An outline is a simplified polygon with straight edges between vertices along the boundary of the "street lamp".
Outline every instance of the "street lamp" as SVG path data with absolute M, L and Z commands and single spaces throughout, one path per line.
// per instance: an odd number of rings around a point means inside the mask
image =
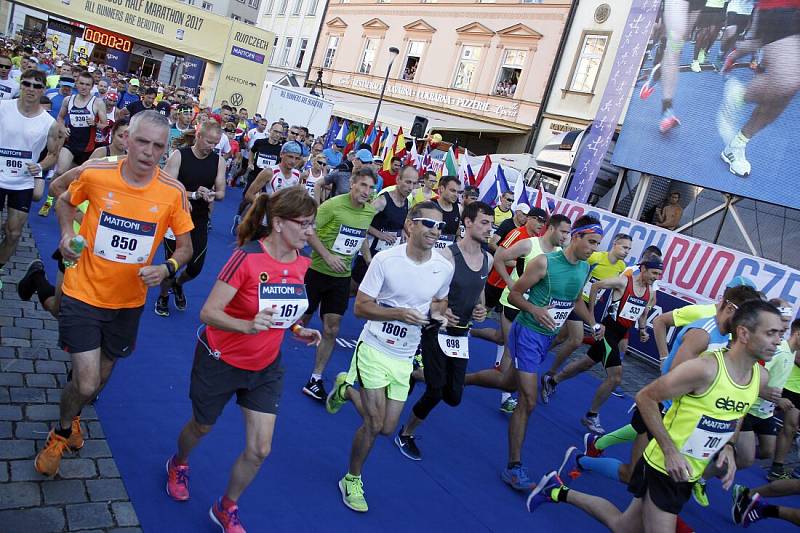
M 374 118 L 372 123 L 374 128 L 376 127 L 379 113 L 384 96 L 385 90 L 387 85 L 388 79 L 393 63 L 395 59 L 399 54 L 399 49 L 395 47 L 389 47 L 390 58 L 386 73 L 382 87 L 379 100 L 376 109 Z

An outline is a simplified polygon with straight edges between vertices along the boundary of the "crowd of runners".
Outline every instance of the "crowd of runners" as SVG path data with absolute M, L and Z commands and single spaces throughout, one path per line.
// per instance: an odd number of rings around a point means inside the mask
M 0 100 L 0 199 L 6 208 L 0 268 L 12 257 L 33 202 L 44 196 L 46 175 L 61 237 L 53 256 L 61 272 L 52 284 L 41 260 L 34 260 L 16 287 L 23 301 L 36 297 L 58 320 L 61 346 L 71 354 L 71 376 L 61 394 L 60 417 L 35 461 L 36 471 L 54 477 L 64 454 L 84 446 L 79 413 L 105 386 L 117 361 L 133 353 L 149 287 L 160 291 L 153 311 L 167 321 L 172 309 L 189 310 L 183 286 L 198 277 L 204 264 L 215 201 L 242 201 L 232 228 L 237 245 L 199 309 L 199 323 L 189 393 L 192 409 L 165 466 L 166 493 L 178 502 L 188 499 L 191 450 L 209 433 L 233 395 L 244 414 L 246 444 L 232 468 L 229 483 L 208 513 L 224 532 L 244 531 L 237 503 L 270 452 L 283 386 L 280 352 L 287 333 L 317 350 L 307 383 L 289 384 L 332 414 L 351 407 L 361 415 L 338 486 L 344 505 L 357 512 L 368 512 L 363 469 L 378 436 L 388 436 L 407 460 L 424 460 L 415 434 L 439 402 L 457 408 L 468 384 L 502 390 L 501 410 L 509 414 L 508 458 L 499 475 L 513 489 L 527 493 L 531 513 L 547 503 L 572 503 L 615 531 L 660 531 L 691 530 L 678 516 L 690 497 L 707 506 L 706 483 L 733 487 L 732 520 L 741 525 L 772 517 L 800 523 L 800 510 L 767 504 L 764 499 L 800 493 L 800 470 L 785 469 L 800 418 L 800 324 L 787 301 L 767 300 L 750 279 L 734 277 L 716 303 L 690 305 L 651 319 L 665 259 L 658 246 L 644 248 L 628 234 L 606 236 L 600 220 L 588 215 L 573 219 L 520 203 L 508 192 L 494 206 L 484 203 L 456 176 L 422 172 L 400 160 L 378 161 L 367 144 L 345 153 L 341 142 L 312 141 L 301 127 L 235 112 L 228 106 L 202 112 L 183 102 L 159 108 L 151 87 L 120 108 L 120 97 L 97 96 L 98 83 L 88 70 L 58 77 L 60 104 L 45 95 L 49 79 L 40 69 L 21 70 L 16 97 Z M 581 446 L 567 449 L 562 464 L 532 478 L 535 459 L 522 457 L 531 412 L 559 401 L 558 385 L 599 364 L 607 373 L 574 421 L 587 429 Z M 625 354 L 632 329 L 642 342 L 654 336 L 662 361 L 662 375 L 638 392 L 630 425 L 606 432 L 599 411 L 622 379 Z M 594 472 L 627 484 L 634 499 L 624 512 L 603 498 L 569 489 L 570 478 Z M 327 368 L 339 329 L 353 299 L 352 313 L 364 322 L 349 368 Z M 496 367 L 467 374 L 471 335 L 497 344 Z M 756 459 L 772 459 L 767 486 L 735 486 L 735 470 L 750 467 Z M 623 441 L 635 443 L 629 463 L 605 455 L 608 448 Z M 425 389 L 401 424 L 404 406 L 415 384 Z M 0 56 L 0 79 L 14 65 L 10 56 Z M 671 349 L 666 341 L 668 328 L 680 328 Z M 499 328 L 473 328 L 491 317 Z M 583 343 L 591 345 L 586 353 L 568 360 Z M 308 326 L 318 312 L 321 330 Z M 557 355 L 548 367 L 545 362 L 552 349 Z

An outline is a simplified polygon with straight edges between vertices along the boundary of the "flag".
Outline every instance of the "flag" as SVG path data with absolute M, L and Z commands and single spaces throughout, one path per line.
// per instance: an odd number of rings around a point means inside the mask
M 324 149 L 330 148 L 340 129 L 342 125 L 335 116 L 332 121 L 329 129 L 326 135 L 326 139 Z
M 549 205 L 549 203 L 546 198 L 544 189 L 542 184 L 540 181 L 534 207 L 541 208 L 546 212 L 548 217 L 550 216 L 551 212 Z
M 343 153 L 346 156 L 349 152 L 353 150 L 356 145 L 356 142 L 359 136 L 360 124 L 356 123 L 351 123 L 350 130 L 349 130 L 345 139 L 347 143 L 346 147 L 344 148 Z
M 385 127 L 382 135 L 376 137 L 375 143 L 373 145 L 373 153 L 376 155 L 380 154 L 385 148 L 386 142 L 390 134 L 390 131 L 388 127 Z
M 497 171 L 492 172 L 492 162 L 490 156 L 486 155 L 483 163 L 477 175 L 474 180 L 474 184 L 478 189 L 478 196 L 479 200 L 492 206 L 495 205 L 498 196 L 497 185 Z
M 348 133 L 349 125 L 348 120 L 343 120 L 338 131 L 336 138 L 336 140 L 340 140 L 346 142 L 346 137 Z
M 416 141 L 412 141 L 412 147 L 411 152 L 408 152 L 405 157 L 403 162 L 403 166 L 407 166 L 410 165 L 418 169 L 420 164 L 420 157 L 417 150 Z
M 474 179 L 473 186 L 480 187 L 482 182 L 486 177 L 490 175 L 492 164 L 490 156 L 486 155 L 484 159 L 483 163 L 477 175 Z
M 501 165 L 498 164 L 496 172 L 497 179 L 497 183 L 499 188 L 499 194 L 501 195 L 511 191 L 511 189 L 508 183 L 504 173 Z
M 386 133 L 387 132 L 383 132 L 379 123 L 375 129 L 373 138 L 371 144 L 371 148 L 373 155 L 377 156 L 379 153 L 381 140 Z
M 403 135 L 402 126 L 398 131 L 393 143 L 389 147 L 383 159 L 383 170 L 391 170 L 391 159 L 396 156 L 402 159 L 405 154 L 405 140 Z
M 457 159 L 451 147 L 448 151 L 444 159 L 443 172 L 446 171 L 448 175 L 458 176 L 458 168 Z
M 372 146 L 375 139 L 377 137 L 376 128 L 374 123 L 370 123 L 364 135 L 365 138 L 363 142 Z

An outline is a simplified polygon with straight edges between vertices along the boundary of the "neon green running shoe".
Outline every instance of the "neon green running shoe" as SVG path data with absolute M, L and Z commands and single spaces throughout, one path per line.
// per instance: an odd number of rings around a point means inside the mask
M 326 409 L 328 413 L 333 414 L 337 413 L 348 400 L 346 394 L 346 390 L 349 385 L 346 383 L 347 373 L 345 372 L 340 372 L 336 377 L 333 388 L 326 398 Z
M 353 476 L 348 474 L 340 480 L 338 484 L 342 497 L 343 503 L 352 510 L 359 512 L 368 512 L 368 506 L 364 496 L 363 484 L 360 476 Z
M 706 492 L 706 484 L 699 481 L 693 484 L 692 490 L 692 494 L 693 498 L 700 506 L 705 507 L 709 507 L 709 501 L 708 496 Z

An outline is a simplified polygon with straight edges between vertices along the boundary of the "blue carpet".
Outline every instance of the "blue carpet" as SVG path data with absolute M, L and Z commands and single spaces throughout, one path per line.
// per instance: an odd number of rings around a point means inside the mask
M 364 483 L 370 511 L 361 516 L 342 505 L 336 481 L 346 472 L 350 443 L 360 419 L 350 405 L 333 417 L 300 392 L 313 365 L 314 350 L 289 339 L 283 347 L 284 394 L 270 457 L 240 502 L 242 519 L 251 532 L 332 530 L 337 531 L 546 531 L 581 532 L 602 530 L 598 523 L 569 506 L 547 505 L 531 516 L 524 508 L 525 495 L 510 490 L 499 478 L 507 456 L 507 417 L 499 412 L 499 392 L 469 387 L 459 408 L 453 409 L 441 404 L 418 431 L 424 460 L 416 463 L 402 457 L 388 438 L 379 439 L 364 469 Z M 191 413 L 188 389 L 199 311 L 217 273 L 234 247 L 227 229 L 239 198 L 238 189 L 216 207 L 205 269 L 200 278 L 186 285 L 189 308 L 183 313 L 173 310 L 169 319 L 156 316 L 152 310 L 157 292 L 151 291 L 142 320 L 136 354 L 120 363 L 96 406 L 115 459 L 145 532 L 209 532 L 217 530 L 207 517 L 208 506 L 224 492 L 230 468 L 245 442 L 241 413 L 232 401 L 211 433 L 198 447 L 191 458 L 191 501 L 176 503 L 166 496 L 164 462 L 175 450 L 177 435 Z M 583 429 L 579 422 L 598 382 L 586 374 L 562 385 L 550 406 L 537 408 L 531 420 L 523 457 L 535 478 L 557 467 L 567 446 L 580 444 Z M 682 516 L 700 532 L 727 531 L 732 527 L 729 516 L 730 496 L 713 480 L 709 489 L 712 506 L 705 510 L 690 501 Z M 603 495 L 622 507 L 631 500 L 623 485 L 586 473 L 572 484 L 576 489 Z M 47 257 L 58 244 L 56 219 L 32 216 L 30 223 L 42 255 Z M 602 413 L 603 423 L 609 429 L 627 423 L 630 399 L 611 398 Z M 489 367 L 494 363 L 495 346 L 473 339 L 470 370 Z M 349 366 L 351 349 L 337 345 L 326 373 L 327 382 Z M 349 310 L 339 337 L 351 341 L 357 337 L 361 326 Z M 752 486 L 762 484 L 762 471 L 751 469 L 738 475 L 738 481 Z M 771 521 L 755 525 L 751 531 L 790 531 L 785 522 Z M 630 452 L 626 445 L 608 452 L 625 460 Z M 46 260 L 49 276 L 55 276 L 55 262 Z M 800 506 L 800 498 L 785 498 L 786 505 Z M 413 402 L 423 390 L 417 386 L 412 398 Z

